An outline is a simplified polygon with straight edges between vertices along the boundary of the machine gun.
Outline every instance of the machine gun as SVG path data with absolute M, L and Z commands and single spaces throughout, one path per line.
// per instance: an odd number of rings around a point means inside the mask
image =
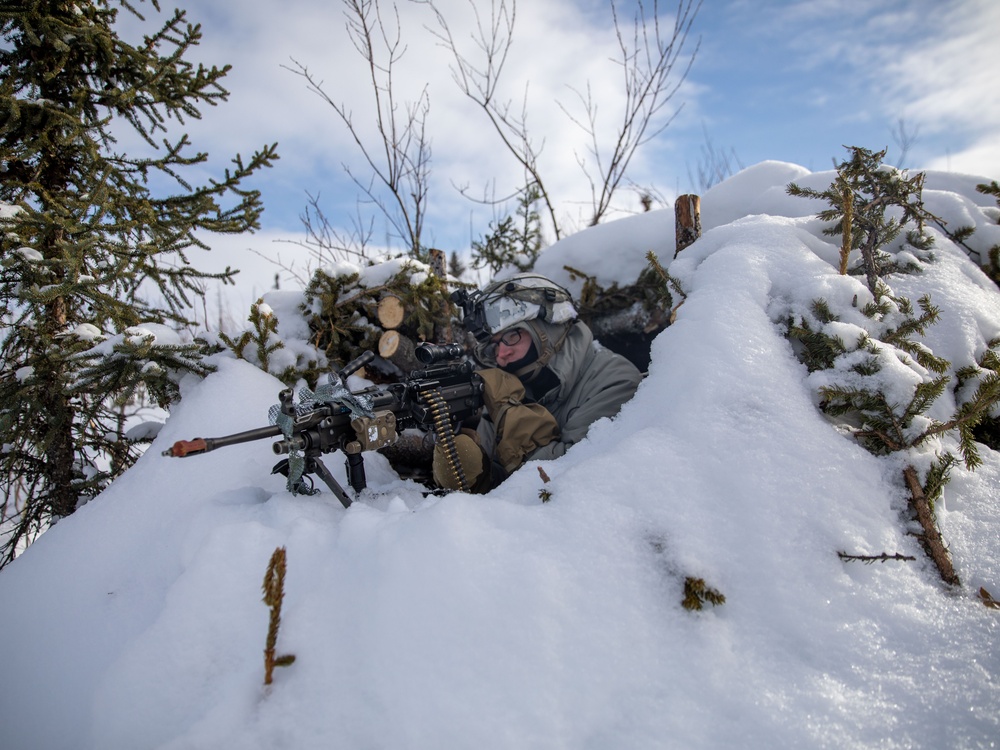
M 316 494 L 310 474 L 315 474 L 334 492 L 346 509 L 353 501 L 322 462 L 320 455 L 340 450 L 345 454 L 348 482 L 355 494 L 367 487 L 362 453 L 393 445 L 402 430 L 414 427 L 434 432 L 462 486 L 468 489 L 454 445 L 454 433 L 463 421 L 474 416 L 483 404 L 483 383 L 470 361 L 458 361 L 464 351 L 458 344 L 438 345 L 425 343 L 416 348 L 416 357 L 427 368 L 411 372 L 405 381 L 351 392 L 347 386 L 347 377 L 375 358 L 370 351 L 349 363 L 315 391 L 303 387 L 297 404 L 291 388 L 279 392 L 279 404 L 271 407 L 269 414 L 271 425 L 221 437 L 178 441 L 162 454 L 166 456 L 183 457 L 205 453 L 219 448 L 262 439 L 280 437 L 272 446 L 275 455 L 288 455 L 271 470 L 288 476 L 288 489 L 295 494 Z

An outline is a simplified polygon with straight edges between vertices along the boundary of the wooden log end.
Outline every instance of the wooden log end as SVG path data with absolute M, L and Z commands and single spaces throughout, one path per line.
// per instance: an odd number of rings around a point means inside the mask
M 382 328 L 390 330 L 398 328 L 402 324 L 405 317 L 405 309 L 401 300 L 396 295 L 384 295 L 377 305 L 376 314 L 377 319 Z
M 383 333 L 379 340 L 378 347 L 379 356 L 395 365 L 405 372 L 420 368 L 421 364 L 416 358 L 415 353 L 416 345 L 414 341 L 395 330 L 388 330 Z

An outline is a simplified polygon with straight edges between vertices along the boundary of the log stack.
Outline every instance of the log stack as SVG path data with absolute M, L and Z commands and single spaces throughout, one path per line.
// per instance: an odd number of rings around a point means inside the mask
M 379 338 L 378 347 L 379 356 L 396 366 L 405 374 L 421 365 L 415 356 L 416 341 L 412 331 L 404 330 L 403 325 L 405 317 L 405 307 L 398 296 L 387 294 L 380 299 L 376 309 L 376 316 L 379 326 L 385 330 Z

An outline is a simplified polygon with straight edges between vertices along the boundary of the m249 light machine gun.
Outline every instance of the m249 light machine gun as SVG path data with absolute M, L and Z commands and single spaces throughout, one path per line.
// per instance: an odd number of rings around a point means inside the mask
M 340 450 L 345 454 L 348 482 L 355 495 L 366 487 L 363 453 L 392 445 L 402 430 L 414 427 L 434 432 L 454 470 L 461 474 L 461 466 L 454 448 L 454 433 L 464 421 L 476 415 L 483 404 L 482 381 L 469 361 L 458 361 L 464 352 L 459 344 L 437 345 L 424 343 L 416 348 L 417 359 L 428 367 L 410 373 L 405 381 L 351 392 L 347 386 L 347 378 L 374 358 L 373 352 L 367 352 L 347 365 L 314 391 L 303 387 L 297 404 L 291 388 L 279 392 L 279 404 L 271 407 L 268 426 L 221 437 L 178 441 L 162 454 L 166 456 L 186 457 L 245 442 L 280 437 L 272 446 L 275 455 L 287 455 L 271 471 L 288 476 L 288 489 L 294 494 L 316 494 L 310 475 L 316 474 L 347 508 L 353 501 L 322 462 L 320 455 Z

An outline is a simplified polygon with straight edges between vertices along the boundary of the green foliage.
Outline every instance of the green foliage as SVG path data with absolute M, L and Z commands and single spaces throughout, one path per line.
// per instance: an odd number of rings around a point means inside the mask
M 796 351 L 800 361 L 807 366 L 809 372 L 832 368 L 837 358 L 848 350 L 839 336 L 830 335 L 814 329 L 808 320 L 804 319 L 797 321 L 790 317 L 786 322 L 786 335 L 796 346 Z M 814 300 L 811 311 L 821 325 L 839 320 L 830 310 L 826 300 Z
M 576 300 L 577 309 L 581 319 L 587 322 L 598 316 L 606 315 L 631 308 L 638 303 L 646 313 L 669 311 L 673 309 L 674 299 L 672 292 L 679 295 L 683 300 L 686 296 L 680 285 L 660 264 L 655 254 L 650 251 L 647 255 L 648 263 L 634 283 L 621 287 L 616 282 L 605 288 L 600 285 L 596 278 L 570 266 L 564 267 L 573 279 L 584 279 L 584 283 Z
M 924 173 L 908 178 L 907 173 L 881 163 L 887 151 L 874 152 L 860 147 L 848 147 L 852 157 L 837 166 L 838 175 L 830 187 L 822 191 L 790 184 L 786 190 L 790 195 L 825 200 L 831 207 L 816 214 L 822 221 L 834 223 L 823 232 L 832 236 L 844 236 L 844 249 L 860 250 L 861 268 L 866 276 L 869 289 L 878 300 L 884 292 L 878 280 L 893 272 L 919 270 L 919 265 L 911 262 L 898 266 L 882 249 L 893 243 L 908 225 L 916 225 L 905 234 L 907 243 L 927 259 L 934 239 L 925 232 L 925 222 L 938 219 L 924 209 L 922 197 Z M 846 255 L 841 269 L 847 270 Z
M 0 175 L 0 443 L 7 447 L 0 456 L 5 516 L 20 499 L 17 521 L 3 548 L 3 563 L 52 517 L 66 516 L 135 460 L 135 451 L 126 446 L 120 404 L 142 387 L 163 403 L 177 397 L 176 378 L 185 371 L 204 372 L 195 347 L 157 332 L 147 337 L 151 325 L 184 325 L 192 297 L 202 294 L 205 278 L 231 279 L 232 271 L 208 275 L 189 266 L 184 251 L 205 246 L 195 233 L 240 233 L 257 227 L 262 206 L 257 192 L 244 189 L 245 179 L 277 158 L 272 145 L 245 162 L 237 155 L 223 176 L 198 187 L 183 178 L 188 170 L 204 170 L 207 154 L 186 154 L 190 144 L 186 134 L 167 140 L 168 121 L 199 116 L 199 107 L 226 99 L 221 81 L 228 69 L 193 65 L 184 59 L 200 40 L 200 28 L 186 24 L 184 11 L 175 11 L 161 27 L 134 47 L 117 36 L 117 4 L 139 17 L 132 5 L 102 0 L 74 4 L 50 0 L 0 7 Z M 111 134 L 137 132 L 148 155 L 124 155 Z
M 977 430 L 1000 405 L 1000 360 L 993 348 L 1000 342 L 992 342 L 977 366 L 959 370 L 952 385 L 951 362 L 934 354 L 921 340 L 941 314 L 926 295 L 918 301 L 918 310 L 904 297 L 894 296 L 883 278 L 905 269 L 882 249 L 897 238 L 907 223 L 917 224 L 906 240 L 918 251 L 930 250 L 930 237 L 924 233 L 924 222 L 938 219 L 924 210 L 921 197 L 923 174 L 908 180 L 902 173 L 880 164 L 883 154 L 852 147 L 852 159 L 839 166 L 836 181 L 824 192 L 789 185 L 789 194 L 825 199 L 832 207 L 817 214 L 820 219 L 836 223 L 823 231 L 830 235 L 851 233 L 850 248 L 862 248 L 862 261 L 874 299 L 859 310 L 867 321 L 853 341 L 846 341 L 839 315 L 823 300 L 814 301 L 809 315 L 789 316 L 784 327 L 796 353 L 811 373 L 826 373 L 818 388 L 823 412 L 842 421 L 865 448 L 877 455 L 908 451 L 946 433 L 954 433 L 965 468 L 974 469 L 982 463 L 976 440 Z M 947 452 L 932 461 L 922 490 L 931 503 L 939 496 L 957 459 Z M 959 407 L 948 421 L 941 421 L 926 415 L 951 384 Z M 898 373 L 900 365 L 910 372 L 906 377 Z
M 248 320 L 253 328 L 232 336 L 220 331 L 219 337 L 238 359 L 243 359 L 274 375 L 287 385 L 291 386 L 303 379 L 315 386 L 323 363 L 320 356 L 296 355 L 289 352 L 278 332 L 279 321 L 273 311 L 261 298 L 252 305 Z M 277 357 L 271 356 L 280 353 L 288 356 Z
M 414 260 L 397 258 L 399 269 L 382 283 L 367 286 L 360 272 L 332 273 L 322 268 L 315 273 L 305 291 L 304 313 L 312 333 L 311 343 L 326 356 L 330 363 L 342 366 L 365 351 L 376 349 L 382 330 L 374 324 L 378 302 L 384 294 L 392 294 L 400 298 L 406 313 L 402 326 L 420 340 L 435 340 L 437 328 L 450 325 L 452 312 L 445 283 L 426 266 Z
M 706 584 L 702 578 L 686 577 L 684 584 L 684 597 L 682 601 L 682 606 L 689 611 L 703 610 L 705 604 L 711 604 L 715 606 L 721 606 L 726 600 L 722 593 Z
M 825 192 L 788 185 L 789 194 L 826 200 L 832 206 L 818 214 L 819 219 L 836 223 L 823 230 L 827 235 L 842 235 L 839 273 L 848 273 L 850 251 L 858 249 L 872 300 L 857 311 L 857 295 L 851 308 L 833 311 L 825 300 L 814 301 L 808 313 L 788 316 L 784 328 L 795 352 L 817 383 L 821 409 L 848 430 L 867 450 L 877 455 L 911 453 L 932 439 L 951 434 L 967 470 L 973 470 L 982 463 L 977 439 L 1000 405 L 1000 359 L 995 350 L 1000 341 L 990 342 L 978 365 L 957 370 L 953 383 L 951 362 L 934 354 L 921 340 L 941 314 L 925 294 L 918 302 L 918 311 L 907 298 L 894 296 L 885 279 L 891 273 L 919 270 L 921 264 L 931 260 L 931 238 L 924 230 L 924 223 L 931 220 L 943 227 L 941 220 L 924 210 L 921 197 L 923 174 L 909 179 L 901 172 L 881 165 L 883 154 L 852 147 L 853 158 L 839 166 L 837 178 Z M 933 508 L 959 459 L 950 452 L 937 453 L 927 468 L 923 485 L 911 464 L 903 472 L 915 516 L 923 531 L 919 538 L 945 581 L 956 586 L 959 581 L 937 528 Z M 946 422 L 930 416 L 933 407 L 951 384 L 958 408 Z M 885 252 L 910 222 L 917 227 L 905 235 L 913 253 Z M 842 559 L 876 560 L 890 557 L 852 556 L 841 553 Z M 949 235 L 952 240 L 961 243 L 961 236 Z M 841 322 L 842 317 L 856 322 L 850 325 Z
M 1000 243 L 991 247 L 987 253 L 988 262 L 982 267 L 994 282 L 1000 285 Z M 987 184 L 980 184 L 976 186 L 976 190 L 985 195 L 992 195 L 996 200 L 998 208 L 1000 208 L 1000 183 L 994 180 Z M 998 224 L 1000 224 L 1000 215 L 998 215 Z
M 267 372 L 270 368 L 270 354 L 284 347 L 283 343 L 277 336 L 277 329 L 278 321 L 272 310 L 264 305 L 262 297 L 252 305 L 248 321 L 254 326 L 252 331 L 245 331 L 237 337 L 233 338 L 224 333 L 219 333 L 222 339 L 239 359 L 248 359 L 246 355 L 246 348 L 252 342 L 254 346 L 255 364 Z
M 1000 399 L 1000 375 L 994 373 L 982 378 L 975 393 L 959 407 L 953 418 L 944 423 L 923 416 L 945 391 L 951 379 L 947 373 L 952 365 L 911 337 L 925 334 L 926 327 L 937 320 L 939 313 L 926 296 L 919 301 L 921 314 L 917 316 L 907 299 L 885 296 L 878 305 L 870 305 L 862 311 L 873 320 L 872 331 L 850 344 L 829 333 L 809 330 L 807 322 L 788 329 L 790 337 L 802 339 L 801 329 L 817 340 L 799 352 L 799 357 L 811 370 L 834 369 L 840 373 L 831 384 L 820 386 L 821 408 L 830 416 L 847 417 L 858 440 L 872 453 L 882 455 L 917 447 L 932 437 L 954 430 L 958 432 L 959 448 L 967 468 L 974 469 L 981 461 L 972 431 Z M 889 381 L 894 376 L 885 372 L 888 356 L 911 368 L 921 379 L 911 387 L 906 402 L 899 400 L 900 388 Z M 821 350 L 833 359 L 818 358 L 812 353 Z M 946 477 L 950 463 L 939 471 L 942 480 Z M 885 308 L 894 302 L 894 309 Z M 938 488 L 930 496 L 940 493 Z
M 481 240 L 472 242 L 472 258 L 474 268 L 488 268 L 492 277 L 503 269 L 513 267 L 523 272 L 532 270 L 542 248 L 541 220 L 534 206 L 541 198 L 537 184 L 531 183 L 521 191 L 518 197 L 518 207 L 514 216 L 509 216 L 499 221 L 496 225 L 490 224 L 492 231 Z
M 949 479 L 952 468 L 957 464 L 958 460 L 953 454 L 947 452 L 940 456 L 932 463 L 923 486 L 924 494 L 933 511 L 934 504 L 940 497 Z

